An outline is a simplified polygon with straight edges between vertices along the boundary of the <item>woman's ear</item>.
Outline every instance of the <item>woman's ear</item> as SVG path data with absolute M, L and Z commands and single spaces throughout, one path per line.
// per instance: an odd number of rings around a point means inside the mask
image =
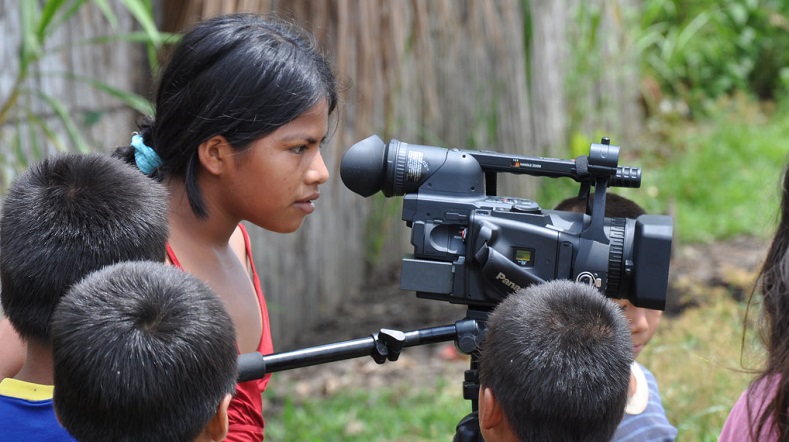
M 226 138 L 220 135 L 216 135 L 200 144 L 198 147 L 198 157 L 201 164 L 206 171 L 213 175 L 221 175 L 226 168 L 231 164 L 231 159 L 235 153 L 232 147 L 226 139 Z

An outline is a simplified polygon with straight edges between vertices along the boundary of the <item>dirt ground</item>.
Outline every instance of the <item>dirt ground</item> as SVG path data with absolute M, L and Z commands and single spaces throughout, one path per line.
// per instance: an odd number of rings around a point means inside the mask
M 377 365 L 369 356 L 280 372 L 274 374 L 277 384 L 294 386 L 297 396 L 306 397 L 332 393 L 343 388 L 362 385 L 369 388 L 396 382 L 429 384 L 442 376 L 457 377 L 459 389 L 463 379 L 463 373 L 468 367 L 468 357 L 453 351 L 454 347 L 451 342 L 404 348 L 398 361 Z M 666 312 L 667 317 L 681 315 L 684 309 L 703 306 L 711 294 L 725 292 L 739 300 L 748 296 L 755 274 L 765 254 L 768 243 L 763 239 L 741 237 L 720 243 L 696 245 L 678 245 L 674 249 L 670 273 L 670 284 Z M 334 318 L 306 332 L 306 341 L 317 345 L 366 337 L 382 328 L 409 331 L 450 324 L 465 317 L 466 307 L 439 301 L 416 298 L 413 292 L 399 291 L 398 275 L 393 271 L 391 276 L 381 279 L 379 284 L 367 288 L 358 298 L 347 303 Z

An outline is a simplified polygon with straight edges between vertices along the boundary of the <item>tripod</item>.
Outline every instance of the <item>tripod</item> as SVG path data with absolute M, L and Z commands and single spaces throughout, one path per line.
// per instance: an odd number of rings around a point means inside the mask
M 460 420 L 457 426 L 453 442 L 484 442 L 480 429 L 478 417 L 478 393 L 480 388 L 478 371 L 479 361 L 479 346 L 484 339 L 486 330 L 485 325 L 489 311 L 477 310 L 469 308 L 467 314 L 466 320 L 471 320 L 476 322 L 478 327 L 473 346 L 467 345 L 472 343 L 466 340 L 465 344 L 458 341 L 457 346 L 460 351 L 466 354 L 470 355 L 470 368 L 464 372 L 463 393 L 464 399 L 471 401 L 472 412 Z
M 472 405 L 472 412 L 461 420 L 457 426 L 454 442 L 482 441 L 477 418 L 477 394 L 479 386 L 477 374 L 478 357 L 477 348 L 484 336 L 484 322 L 488 313 L 470 309 L 467 317 L 450 325 L 426 328 L 407 332 L 388 329 L 382 329 L 369 337 L 333 343 L 286 352 L 263 355 L 257 352 L 241 354 L 238 359 L 238 383 L 260 378 L 270 373 L 360 357 L 370 356 L 377 364 L 398 360 L 402 348 L 451 341 L 455 341 L 457 348 L 462 352 L 471 356 L 470 369 L 466 371 L 463 386 L 464 398 L 470 400 Z

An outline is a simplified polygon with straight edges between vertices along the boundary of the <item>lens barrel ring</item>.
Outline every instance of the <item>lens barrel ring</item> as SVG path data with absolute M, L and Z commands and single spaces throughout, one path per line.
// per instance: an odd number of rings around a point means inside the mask
M 624 251 L 626 218 L 612 218 L 609 233 L 609 239 L 610 243 L 608 261 L 608 269 L 606 289 L 606 293 L 618 297 L 621 285 L 624 257 Z
M 405 176 L 407 163 L 406 159 L 408 150 L 406 143 L 399 142 L 395 154 L 395 164 L 393 170 L 394 175 L 393 184 L 393 195 L 403 195 L 404 193 Z

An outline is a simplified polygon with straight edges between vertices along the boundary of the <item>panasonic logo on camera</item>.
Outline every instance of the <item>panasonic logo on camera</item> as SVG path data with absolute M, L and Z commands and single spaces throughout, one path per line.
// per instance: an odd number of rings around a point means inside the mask
M 514 291 L 520 290 L 521 288 L 519 285 L 508 279 L 504 273 L 500 271 L 496 277 L 496 281 L 501 281 L 501 283 L 507 286 L 513 290 Z

